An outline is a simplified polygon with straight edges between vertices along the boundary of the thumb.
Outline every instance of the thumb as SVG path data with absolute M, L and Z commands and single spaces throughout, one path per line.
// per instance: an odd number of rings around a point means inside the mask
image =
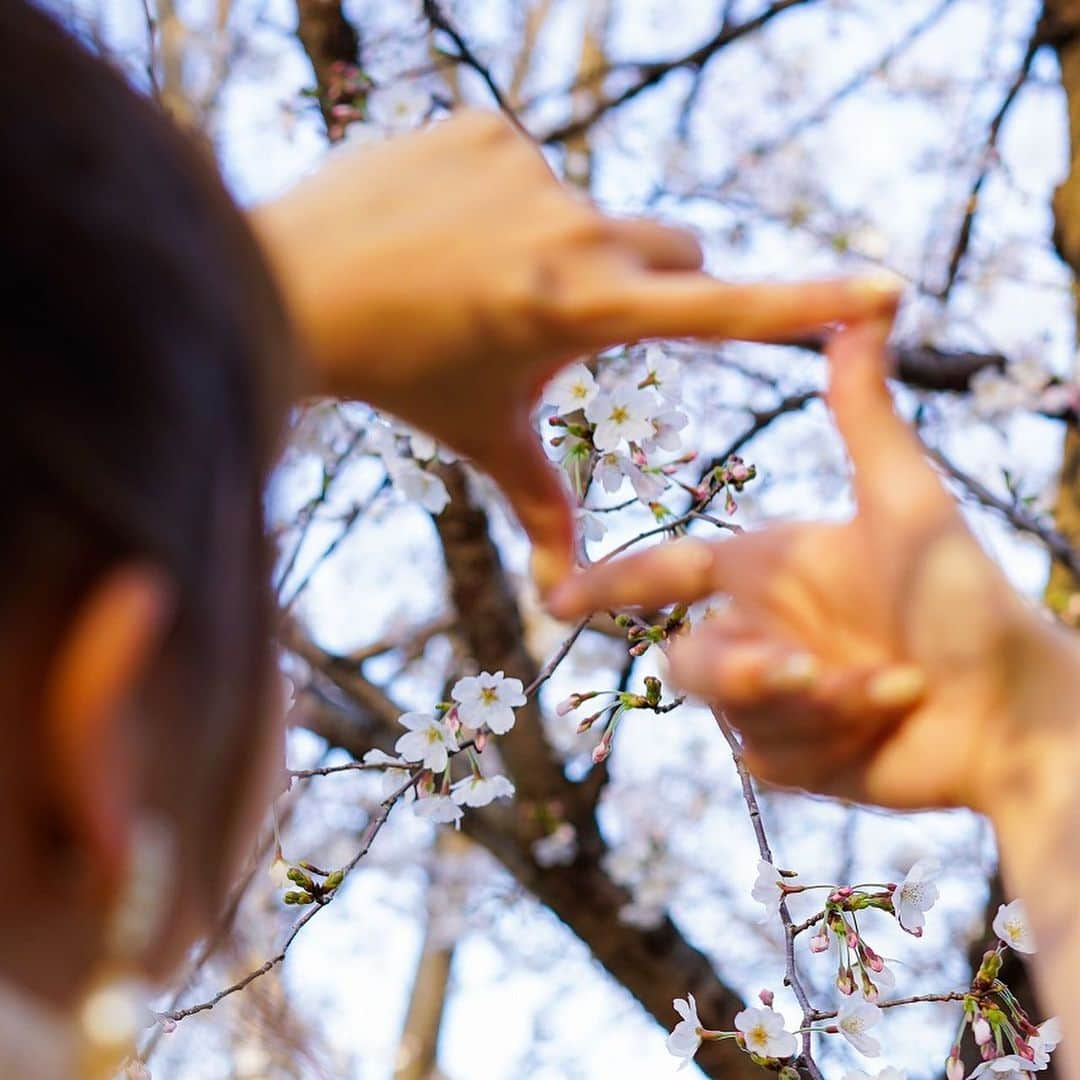
M 925 457 L 920 441 L 895 411 L 886 380 L 890 367 L 886 344 L 892 320 L 872 320 L 841 328 L 828 344 L 829 384 L 827 399 L 839 431 L 847 447 L 853 468 L 855 493 L 861 510 L 895 510 L 901 518 L 908 516 L 916 507 L 952 508 L 952 502 Z
M 574 566 L 574 520 L 567 489 L 557 470 L 548 460 L 527 415 L 518 415 L 489 460 L 478 461 L 504 493 L 533 546 L 531 569 L 542 595 L 572 571 Z

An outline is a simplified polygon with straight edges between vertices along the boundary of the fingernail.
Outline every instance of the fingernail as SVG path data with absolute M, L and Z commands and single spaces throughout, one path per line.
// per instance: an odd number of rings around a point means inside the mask
M 852 288 L 855 293 L 865 299 L 872 301 L 890 302 L 895 303 L 906 289 L 907 283 L 903 277 L 892 271 L 884 269 L 855 278 L 852 283 Z
M 765 671 L 762 676 L 762 683 L 769 690 L 782 693 L 792 693 L 807 690 L 816 682 L 820 671 L 820 666 L 815 657 L 807 653 L 791 653 Z
M 870 703 L 880 708 L 893 709 L 907 708 L 916 704 L 925 695 L 927 684 L 926 675 L 922 669 L 915 665 L 897 665 L 881 672 L 872 678 L 867 687 L 867 695 Z

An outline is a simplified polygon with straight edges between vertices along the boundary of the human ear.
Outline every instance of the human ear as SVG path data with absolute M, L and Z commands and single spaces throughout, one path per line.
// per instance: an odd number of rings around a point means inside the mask
M 139 757 L 134 717 L 139 691 L 167 632 L 174 609 L 174 588 L 165 575 L 151 566 L 131 564 L 109 571 L 82 602 L 62 634 L 46 673 L 41 722 L 47 776 L 60 821 L 94 868 L 94 883 L 109 892 L 124 878 L 132 827 L 139 811 L 139 786 L 135 771 Z

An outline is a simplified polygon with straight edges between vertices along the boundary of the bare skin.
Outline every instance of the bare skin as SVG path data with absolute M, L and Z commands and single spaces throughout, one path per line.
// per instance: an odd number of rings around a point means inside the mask
M 572 567 L 572 518 L 561 483 L 543 455 L 529 418 L 542 386 L 558 368 L 583 354 L 616 344 L 661 336 L 782 340 L 830 323 L 891 313 L 897 300 L 896 286 L 873 279 L 778 285 L 726 285 L 701 272 L 702 250 L 691 233 L 644 220 L 618 220 L 602 215 L 558 182 L 537 149 L 497 114 L 465 111 L 418 134 L 355 150 L 341 149 L 318 173 L 278 201 L 256 210 L 253 218 L 311 360 L 317 391 L 370 402 L 431 433 L 487 471 L 502 486 L 534 544 L 534 567 L 541 585 L 553 584 Z
M 887 320 L 843 330 L 831 343 L 829 402 L 853 462 L 858 514 L 846 525 L 786 524 L 714 544 L 693 540 L 670 544 L 590 570 L 564 583 L 549 598 L 553 612 L 568 619 L 596 609 L 695 601 L 723 591 L 732 603 L 671 648 L 671 675 L 683 687 L 721 706 L 745 739 L 747 761 L 761 778 L 781 784 L 902 809 L 965 805 L 988 814 L 996 825 L 1009 886 L 1027 902 L 1039 943 L 1038 972 L 1046 1003 L 1061 1015 L 1071 1036 L 1080 1035 L 1080 1007 L 1071 986 L 1080 948 L 1074 896 L 1080 872 L 1075 784 L 1080 761 L 1076 703 L 1080 692 L 1080 644 L 1018 597 L 975 541 L 908 428 L 894 413 L 885 381 Z

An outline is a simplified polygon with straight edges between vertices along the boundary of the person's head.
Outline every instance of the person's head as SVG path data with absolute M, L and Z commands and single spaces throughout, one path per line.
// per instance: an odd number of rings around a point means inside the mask
M 284 419 L 291 341 L 285 316 L 255 241 L 200 145 L 178 133 L 158 110 L 37 10 L 13 0 L 0 5 L 0 672 L 0 851 L 8 876 L 0 901 L 0 972 L 52 997 L 71 991 L 99 957 L 107 914 L 126 875 L 136 823 L 151 818 L 166 825 L 176 846 L 167 935 L 152 951 L 163 969 L 206 923 L 251 835 L 275 732 L 268 557 L 262 525 L 262 487 Z

